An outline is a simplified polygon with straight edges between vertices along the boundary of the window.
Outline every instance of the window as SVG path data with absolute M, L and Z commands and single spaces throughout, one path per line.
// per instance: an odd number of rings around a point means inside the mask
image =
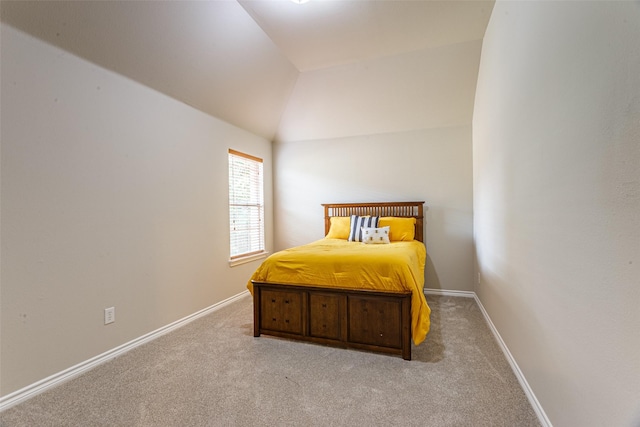
M 263 161 L 259 158 L 233 150 L 229 148 L 229 201 L 230 223 L 230 260 L 235 260 L 261 254 L 265 252 L 264 235 L 263 171 Z

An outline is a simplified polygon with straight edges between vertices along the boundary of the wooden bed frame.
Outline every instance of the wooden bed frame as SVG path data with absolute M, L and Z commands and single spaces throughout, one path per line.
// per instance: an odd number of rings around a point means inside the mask
M 333 346 L 367 350 L 400 355 L 406 360 L 411 360 L 411 291 L 396 292 L 324 287 L 320 284 L 312 286 L 253 281 L 254 327 L 254 336 L 258 337 L 263 334 Z M 416 219 L 415 239 L 423 242 L 423 201 L 414 202 L 352 203 L 324 204 L 325 236 L 329 230 L 331 217 L 357 215 L 412 217 Z

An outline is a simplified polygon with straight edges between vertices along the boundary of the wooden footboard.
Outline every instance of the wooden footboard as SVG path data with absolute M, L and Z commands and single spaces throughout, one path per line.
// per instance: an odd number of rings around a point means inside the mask
M 253 281 L 254 322 L 254 337 L 264 334 L 346 348 L 362 349 L 400 355 L 406 360 L 411 360 L 411 292 L 389 292 L 304 286 L 284 285 Z

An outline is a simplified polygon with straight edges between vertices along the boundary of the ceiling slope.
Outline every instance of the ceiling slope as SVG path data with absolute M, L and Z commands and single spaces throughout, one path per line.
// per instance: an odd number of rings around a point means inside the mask
M 295 88 L 284 112 L 275 141 L 286 142 L 333 139 L 367 135 L 409 132 L 417 130 L 470 125 L 472 121 L 474 98 L 482 43 L 481 39 L 462 43 L 369 60 L 301 73 Z
M 301 72 L 343 64 L 482 39 L 495 1 L 429 0 L 312 0 L 302 5 L 287 1 L 237 0 Z
M 235 0 L 217 1 L 54 1 L 1 1 L 2 21 L 14 27 L 99 65 L 128 77 L 209 114 L 271 140 L 275 134 L 282 112 L 299 73 L 281 51 Z
M 276 132 L 285 139 L 296 138 L 308 139 L 325 133 L 338 136 L 347 131 L 328 114 L 316 116 L 314 127 L 335 131 L 307 132 L 299 128 L 305 124 L 301 117 L 323 108 L 333 100 L 324 96 L 322 71 L 339 80 L 345 66 L 355 67 L 347 73 L 363 93 L 374 94 L 382 83 L 389 94 L 397 100 L 392 112 L 399 117 L 412 113 L 415 104 L 397 98 L 412 87 L 430 85 L 420 74 L 421 66 L 427 74 L 432 72 L 425 61 L 416 68 L 413 60 L 399 62 L 398 58 L 430 55 L 441 47 L 462 44 L 483 39 L 494 1 L 424 0 L 314 0 L 302 5 L 285 0 L 147 1 L 1 1 L 0 5 L 3 22 L 101 66 L 123 75 L 218 118 L 271 140 L 276 139 Z M 388 79 L 395 80 L 408 73 L 411 78 L 403 84 L 398 93 Z M 386 117 L 389 129 L 397 127 L 402 120 Z M 308 76 L 303 87 L 294 88 L 301 73 Z M 335 91 L 348 80 L 333 82 L 327 91 Z M 369 125 L 363 119 L 358 128 L 349 131 L 363 132 Z M 384 112 L 375 110 L 362 116 L 375 118 Z M 373 74 L 365 72 L 372 67 L 387 71 Z M 473 100 L 473 87 L 465 97 Z M 458 61 L 443 66 L 459 67 Z M 312 97 L 313 93 L 322 95 L 317 99 Z M 414 67 L 412 71 L 401 67 Z
M 426 0 L 313 0 L 301 5 L 288 1 L 237 0 L 301 72 L 280 122 L 274 142 L 293 142 L 334 139 L 379 134 L 391 135 L 419 130 L 470 125 L 482 42 L 494 6 L 494 1 Z

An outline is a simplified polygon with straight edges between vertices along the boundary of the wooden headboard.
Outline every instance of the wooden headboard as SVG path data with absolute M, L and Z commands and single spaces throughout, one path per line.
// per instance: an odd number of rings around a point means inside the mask
M 321 204 L 324 208 L 325 235 L 329 232 L 330 224 L 330 218 L 335 216 L 344 217 L 355 215 L 365 216 L 363 215 L 377 216 L 412 217 L 416 219 L 415 230 L 415 240 L 423 242 L 423 209 L 424 201 L 418 201 L 416 202 L 384 202 L 362 203 L 349 203 Z

